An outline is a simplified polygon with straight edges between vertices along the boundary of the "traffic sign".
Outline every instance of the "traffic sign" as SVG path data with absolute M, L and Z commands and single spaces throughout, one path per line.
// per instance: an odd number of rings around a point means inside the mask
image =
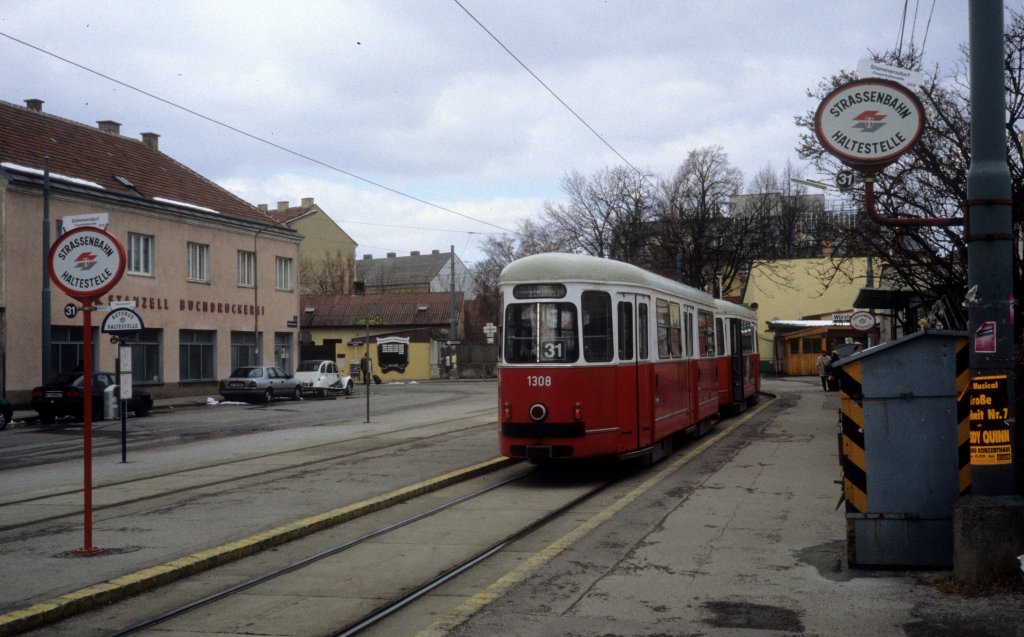
M 104 320 L 101 331 L 104 333 L 115 333 L 119 334 L 144 330 L 144 324 L 141 316 L 131 309 L 127 308 L 119 308 L 111 311 Z
M 918 141 L 924 129 L 925 115 L 923 105 L 911 90 L 894 81 L 873 78 L 849 82 L 839 87 L 826 96 L 819 106 L 815 115 L 815 132 L 824 149 L 849 166 L 867 168 L 880 168 L 893 162 Z
M 50 249 L 48 261 L 51 280 L 63 291 L 70 296 L 81 301 L 90 301 L 102 295 L 114 287 L 123 275 L 126 264 L 125 250 L 117 239 L 103 230 L 92 227 L 80 227 L 67 232 L 60 236 Z
M 70 303 L 65 305 L 63 314 L 66 318 L 71 319 L 77 316 L 78 311 L 78 307 L 75 303 Z
M 864 311 L 855 311 L 850 316 L 849 323 L 852 328 L 863 333 L 869 331 L 875 327 L 875 318 L 870 312 Z

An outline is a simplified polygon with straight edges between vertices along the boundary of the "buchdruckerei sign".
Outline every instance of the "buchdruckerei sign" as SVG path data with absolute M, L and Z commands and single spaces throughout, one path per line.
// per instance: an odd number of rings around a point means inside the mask
M 824 149 L 852 167 L 881 167 L 894 161 L 917 142 L 923 130 L 925 119 L 923 105 L 913 92 L 898 83 L 881 79 L 867 79 L 850 82 L 837 88 L 822 101 L 815 115 L 815 132 Z
M 125 250 L 116 239 L 105 231 L 94 227 L 79 227 L 61 235 L 49 250 L 49 266 L 51 279 L 60 289 L 73 298 L 81 300 L 90 300 L 102 295 L 114 287 L 122 276 L 126 265 Z

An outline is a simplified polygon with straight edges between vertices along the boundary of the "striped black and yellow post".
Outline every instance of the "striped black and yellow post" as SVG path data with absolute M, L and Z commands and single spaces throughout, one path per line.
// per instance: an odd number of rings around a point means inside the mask
M 960 495 L 968 494 L 971 490 L 970 425 L 970 407 L 967 393 L 970 378 L 969 355 L 969 341 L 965 336 L 956 340 L 956 381 L 958 426 L 957 431 L 959 478 Z
M 842 472 L 843 493 L 847 511 L 868 512 L 867 466 L 864 445 L 864 418 L 862 402 L 862 362 L 856 361 L 836 369 L 840 384 L 840 461 Z

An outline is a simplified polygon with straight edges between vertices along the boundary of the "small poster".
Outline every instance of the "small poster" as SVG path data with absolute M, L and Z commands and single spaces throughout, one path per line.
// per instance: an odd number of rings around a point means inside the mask
M 965 391 L 965 397 L 968 401 L 970 426 L 970 457 L 972 465 L 1004 465 L 1012 463 L 1012 450 L 1008 403 L 1007 375 L 981 376 L 971 379 Z
M 996 344 L 996 321 L 988 321 L 982 323 L 975 332 L 974 339 L 974 351 L 977 353 L 996 353 L 997 349 Z

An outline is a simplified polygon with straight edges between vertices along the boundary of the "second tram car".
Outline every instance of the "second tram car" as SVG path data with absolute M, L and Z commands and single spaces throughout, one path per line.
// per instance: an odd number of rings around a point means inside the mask
M 499 366 L 500 451 L 503 455 L 537 462 L 603 456 L 662 455 L 671 449 L 672 437 L 678 433 L 704 434 L 720 411 L 741 408 L 756 401 L 760 384 L 755 312 L 747 307 L 715 299 L 710 295 L 628 264 L 589 256 L 551 253 L 525 257 L 506 266 L 498 280 L 503 303 L 501 360 Z

